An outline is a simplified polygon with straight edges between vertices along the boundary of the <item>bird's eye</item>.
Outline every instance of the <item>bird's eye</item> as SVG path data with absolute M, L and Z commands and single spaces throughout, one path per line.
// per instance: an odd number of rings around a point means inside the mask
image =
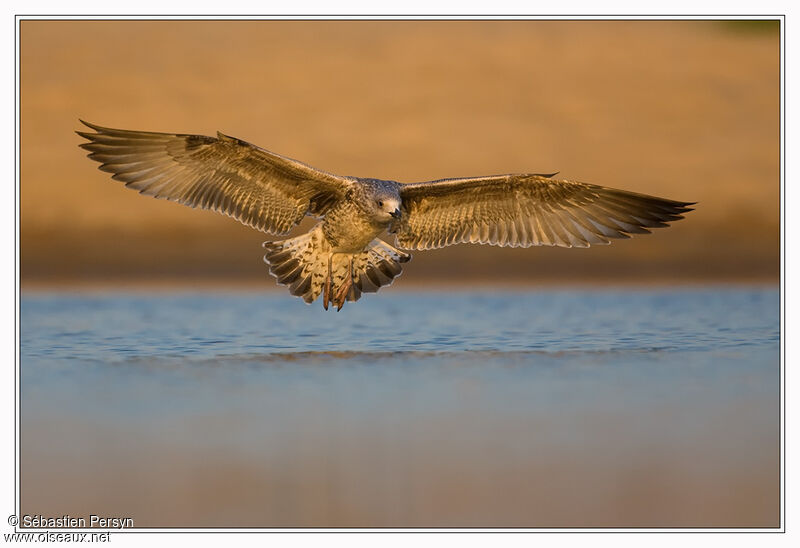
M 378 206 L 382 208 L 383 206 L 383 201 L 378 201 Z

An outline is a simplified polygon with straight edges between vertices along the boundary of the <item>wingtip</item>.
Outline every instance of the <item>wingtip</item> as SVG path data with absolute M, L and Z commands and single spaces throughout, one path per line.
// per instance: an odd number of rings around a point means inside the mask
M 89 122 L 81 118 L 78 118 L 79 122 L 88 127 L 94 130 L 97 130 L 101 127 Z
M 107 133 L 117 131 L 125 131 L 123 130 L 118 130 L 114 128 L 99 125 L 85 120 L 80 118 L 77 118 L 80 122 L 89 128 L 99 133 Z
M 78 117 L 80 123 L 94 131 L 96 133 L 91 133 L 86 131 L 82 131 L 76 130 L 75 133 L 84 138 L 89 140 L 93 140 L 98 134 L 102 133 L 103 128 L 97 125 L 86 121 Z

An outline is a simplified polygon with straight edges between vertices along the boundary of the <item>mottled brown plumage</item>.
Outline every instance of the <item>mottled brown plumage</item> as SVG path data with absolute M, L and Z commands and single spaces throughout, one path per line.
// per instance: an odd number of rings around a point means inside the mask
M 403 249 L 432 249 L 460 243 L 476 243 L 515 247 L 544 245 L 568 247 L 587 247 L 593 244 L 609 244 L 609 238 L 629 238 L 628 233 L 649 233 L 648 228 L 666 227 L 668 223 L 682 218 L 681 213 L 690 211 L 689 204 L 585 183 L 553 179 L 543 175 L 502 175 L 489 177 L 444 180 L 404 185 L 400 191 L 405 213 L 397 224 L 397 244 Z
M 93 132 L 76 132 L 89 141 L 79 145 L 113 177 L 140 193 L 222 213 L 267 234 L 286 234 L 307 215 L 322 219 L 310 232 L 294 238 L 265 243 L 265 259 L 277 281 L 310 304 L 322 294 L 325 309 L 331 302 L 340 310 L 345 301 L 358 301 L 362 292 L 373 292 L 397 278 L 410 255 L 377 238 L 384 230 L 395 234 L 397 246 L 403 249 L 432 249 L 460 243 L 475 243 L 519 247 L 543 245 L 577 247 L 609 243 L 610 238 L 625 238 L 634 233 L 645 233 L 681 218 L 691 204 L 584 183 L 553 179 L 551 175 L 525 174 L 442 180 L 411 184 L 330 174 L 220 133 L 215 137 L 111 129 L 84 122 Z

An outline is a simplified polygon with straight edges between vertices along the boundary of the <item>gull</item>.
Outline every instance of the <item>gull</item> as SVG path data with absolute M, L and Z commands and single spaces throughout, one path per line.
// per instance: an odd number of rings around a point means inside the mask
M 576 181 L 554 179 L 555 174 L 518 174 L 446 179 L 406 184 L 395 181 L 331 174 L 218 132 L 216 136 L 135 131 L 103 127 L 81 120 L 91 131 L 76 132 L 88 141 L 80 145 L 112 178 L 143 194 L 221 213 L 255 229 L 272 235 L 285 235 L 308 215 L 320 220 L 309 232 L 291 238 L 264 242 L 264 259 L 276 280 L 309 304 L 322 295 L 325 310 L 332 303 L 339 311 L 346 301 L 357 301 L 362 293 L 373 292 L 392 283 L 412 256 L 405 251 L 435 249 L 464 242 L 509 247 L 553 246 L 587 247 L 643 233 L 683 218 L 695 202 L 682 202 Z M 394 236 L 395 247 L 378 237 L 385 232 Z

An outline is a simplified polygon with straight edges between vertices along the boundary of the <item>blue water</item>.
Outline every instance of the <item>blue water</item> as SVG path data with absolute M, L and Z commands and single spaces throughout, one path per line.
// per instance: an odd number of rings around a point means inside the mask
M 719 290 L 634 291 L 581 291 L 569 290 L 538 292 L 390 293 L 365 297 L 361 302 L 348 304 L 341 312 L 324 312 L 319 305 L 306 306 L 298 299 L 271 293 L 112 295 L 35 294 L 23 296 L 21 326 L 23 358 L 33 363 L 43 360 L 67 364 L 76 361 L 116 363 L 138 359 L 183 360 L 221 359 L 231 361 L 302 352 L 365 352 L 406 359 L 415 352 L 489 352 L 506 353 L 536 351 L 545 353 L 614 351 L 703 352 L 759 347 L 776 350 L 779 338 L 778 291 L 723 289 Z
M 30 511 L 77 512 L 94 504 L 134 517 L 138 525 L 357 526 L 624 526 L 771 525 L 776 518 L 779 373 L 779 293 L 766 287 L 673 289 L 414 292 L 384 291 L 334 312 L 273 292 L 114 294 L 25 293 L 21 302 L 21 372 L 24 498 Z M 99 470 L 109 478 L 134 476 L 110 490 L 95 482 Z M 187 494 L 185 485 L 203 484 Z

